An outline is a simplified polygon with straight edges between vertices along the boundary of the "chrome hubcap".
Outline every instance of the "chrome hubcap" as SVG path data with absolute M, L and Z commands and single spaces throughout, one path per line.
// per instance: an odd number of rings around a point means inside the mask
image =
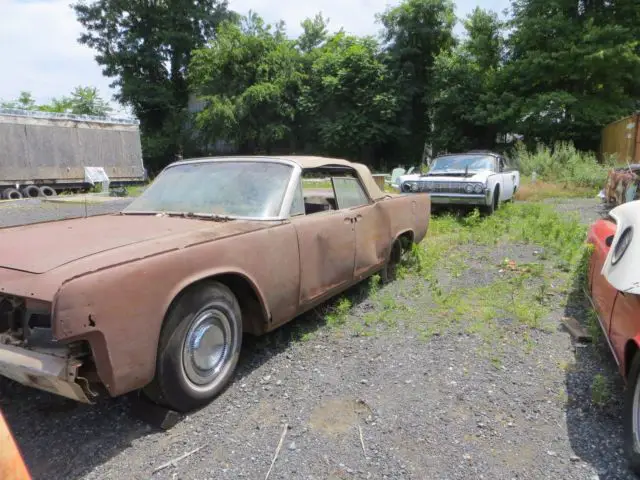
M 214 306 L 208 306 L 199 312 L 188 330 L 183 347 L 183 366 L 190 381 L 199 386 L 204 386 L 211 383 L 219 374 L 231 356 L 233 336 L 230 320 L 224 312 Z

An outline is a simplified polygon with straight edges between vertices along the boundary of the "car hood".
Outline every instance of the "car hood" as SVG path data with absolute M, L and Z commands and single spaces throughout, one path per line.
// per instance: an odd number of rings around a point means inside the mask
M 493 172 L 487 171 L 469 171 L 467 176 L 461 175 L 432 174 L 428 175 L 412 174 L 399 177 L 398 182 L 399 183 L 406 181 L 422 181 L 445 182 L 458 182 L 462 183 L 477 182 L 485 182 L 489 176 L 493 174 Z
M 96 266 L 101 266 L 105 263 L 116 263 L 130 261 L 140 256 L 141 252 L 145 254 L 159 253 L 170 249 L 183 248 L 188 245 L 257 229 L 264 228 L 268 222 L 227 221 L 223 222 L 162 216 L 121 215 L 115 214 L 50 222 L 0 229 L 0 268 L 35 274 L 42 274 L 82 259 L 90 261 L 92 256 L 109 253 L 109 258 L 96 262 Z

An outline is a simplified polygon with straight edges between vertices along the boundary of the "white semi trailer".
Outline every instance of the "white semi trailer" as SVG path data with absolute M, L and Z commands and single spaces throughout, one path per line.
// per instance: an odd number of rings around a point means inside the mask
M 96 170 L 106 175 L 111 186 L 119 186 L 142 183 L 146 178 L 142 155 L 138 120 L 7 109 L 0 109 L 0 197 L 7 199 L 54 195 L 64 190 L 84 190 L 92 185 L 92 175 Z

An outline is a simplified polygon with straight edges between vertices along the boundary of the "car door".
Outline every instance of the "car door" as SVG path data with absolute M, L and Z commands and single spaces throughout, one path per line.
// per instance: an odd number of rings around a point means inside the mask
M 511 170 L 504 157 L 498 157 L 498 171 L 500 172 L 502 189 L 501 198 L 503 200 L 508 200 L 513 197 L 515 182 L 515 174 L 511 172 Z
M 309 214 L 305 213 L 304 199 L 293 203 L 302 203 L 301 211 L 292 212 L 291 221 L 297 232 L 300 256 L 300 287 L 299 302 L 301 306 L 314 302 L 323 297 L 348 285 L 353 279 L 355 248 L 355 224 L 352 212 L 345 210 L 339 210 L 333 209 Z M 299 195 L 303 195 L 301 187 Z
M 606 279 L 601 273 L 602 268 L 607 257 L 610 248 L 607 239 L 615 234 L 616 227 L 614 223 L 609 221 L 600 220 L 591 227 L 588 234 L 588 242 L 594 245 L 594 249 L 592 253 L 589 267 L 591 274 L 591 282 L 590 286 L 591 296 L 593 302 L 602 324 L 604 330 L 608 336 L 610 329 L 610 323 L 611 315 L 617 291 Z
M 370 199 L 358 178 L 344 176 L 346 177 L 333 177 L 333 185 L 338 208 L 349 211 L 355 221 L 355 246 L 354 279 L 359 280 L 367 276 L 382 265 L 386 260 L 388 250 L 390 243 L 390 223 L 387 211 Z

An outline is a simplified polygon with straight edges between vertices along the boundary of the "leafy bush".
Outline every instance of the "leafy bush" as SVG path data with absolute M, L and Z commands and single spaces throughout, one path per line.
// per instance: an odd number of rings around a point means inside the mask
M 535 172 L 538 178 L 545 181 L 562 183 L 591 188 L 602 188 L 606 180 L 607 174 L 612 162 L 600 163 L 592 152 L 582 152 L 578 150 L 569 142 L 557 142 L 552 149 L 540 143 L 534 152 L 529 152 L 521 142 L 515 146 L 514 158 L 522 175 L 530 176 Z

